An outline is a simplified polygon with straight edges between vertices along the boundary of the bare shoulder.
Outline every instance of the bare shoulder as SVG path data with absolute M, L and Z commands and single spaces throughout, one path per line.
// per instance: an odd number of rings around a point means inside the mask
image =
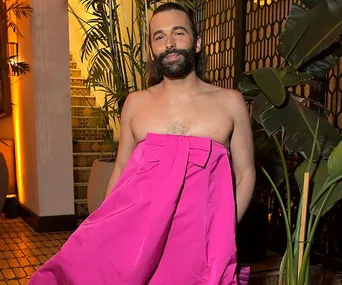
M 220 89 L 216 90 L 215 94 L 222 104 L 228 108 L 230 113 L 233 114 L 239 114 L 242 112 L 244 113 L 246 110 L 246 103 L 244 98 L 242 94 L 238 91 L 233 89 L 229 89 L 219 88 Z
M 144 90 L 140 91 L 136 91 L 129 94 L 126 99 L 125 104 L 129 105 L 133 105 L 138 103 L 138 102 L 142 100 L 147 96 L 148 96 L 148 92 L 147 90 Z
M 124 104 L 123 111 L 124 112 L 134 112 L 138 106 L 140 106 L 143 101 L 146 100 L 147 95 L 148 97 L 148 92 L 145 90 L 141 91 L 136 91 L 129 94 L 126 99 Z

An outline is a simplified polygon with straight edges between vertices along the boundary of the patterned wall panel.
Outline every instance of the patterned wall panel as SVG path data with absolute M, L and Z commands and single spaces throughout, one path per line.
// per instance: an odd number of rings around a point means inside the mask
M 325 95 L 325 104 L 329 111 L 331 112 L 329 116 L 329 121 L 338 128 L 342 134 L 342 57 L 339 62 L 335 68 L 331 70 L 328 76 L 328 82 L 327 91 Z
M 234 53 L 236 42 L 235 31 L 236 9 L 235 0 L 227 0 L 223 1 L 211 0 L 202 0 L 199 4 L 196 15 L 197 25 L 203 40 L 203 46 L 208 57 L 208 75 L 215 85 L 227 88 L 232 88 L 235 71 L 234 62 Z
M 284 28 L 286 22 L 286 18 L 294 1 L 292 0 L 285 1 L 281 0 L 273 1 L 267 1 L 268 4 L 261 4 L 265 1 L 258 1 L 248 0 L 247 2 L 246 15 L 246 29 L 245 34 L 246 38 L 245 47 L 245 71 L 262 67 L 276 67 L 280 65 L 282 59 L 277 56 L 277 46 L 280 35 Z

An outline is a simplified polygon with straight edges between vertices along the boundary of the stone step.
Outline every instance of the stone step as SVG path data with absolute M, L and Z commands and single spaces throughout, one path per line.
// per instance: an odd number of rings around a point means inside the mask
M 95 106 L 96 104 L 96 97 L 94 96 L 71 96 L 71 105 L 74 106 Z
M 73 143 L 73 149 L 74 155 L 78 156 L 81 152 L 83 156 L 84 154 L 82 153 L 90 153 L 94 152 L 96 153 L 111 152 L 111 146 L 103 140 L 74 140 Z M 117 148 L 117 144 L 116 142 L 116 146 Z
M 88 182 L 78 182 L 74 183 L 74 198 L 77 199 L 87 199 L 87 192 Z
M 111 152 L 102 152 L 104 153 L 98 152 L 91 152 L 87 153 L 73 153 L 73 166 L 76 167 L 91 167 L 96 159 L 113 158 L 113 156 Z
M 74 167 L 73 170 L 74 176 L 74 181 L 75 183 L 82 182 L 88 182 L 89 180 L 90 173 L 91 169 L 91 167 Z
M 106 140 L 107 130 L 103 128 L 75 128 L 73 129 L 72 130 L 72 134 L 73 140 Z
M 70 77 L 81 77 L 81 70 L 79 69 L 70 69 Z
M 94 112 L 99 111 L 100 108 L 99 107 L 83 106 L 72 106 L 71 108 L 71 112 L 73 117 L 78 116 L 87 117 L 91 116 Z
M 72 61 L 72 59 L 69 63 L 69 68 L 72 69 L 77 69 L 77 62 L 76 61 Z
M 79 77 L 72 77 L 71 75 L 70 80 L 70 85 L 73 86 L 81 86 L 85 87 L 86 85 L 86 79 Z
M 72 86 L 71 84 L 70 89 L 70 95 L 73 96 L 90 96 L 91 94 L 90 89 L 89 87 L 81 86 Z
M 75 128 L 95 128 L 93 127 L 105 128 L 105 122 L 103 121 L 95 120 L 95 119 L 91 117 L 79 116 L 73 116 L 72 119 L 72 127 Z
M 85 217 L 89 215 L 89 213 L 87 203 L 87 199 L 75 199 L 74 204 L 75 202 L 75 213 L 77 217 Z

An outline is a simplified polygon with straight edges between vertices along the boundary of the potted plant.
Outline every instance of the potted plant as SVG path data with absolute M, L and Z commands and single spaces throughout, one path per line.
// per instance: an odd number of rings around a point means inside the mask
M 294 4 L 288 17 L 285 29 L 281 36 L 278 46 L 278 53 L 285 59 L 279 68 L 261 68 L 245 73 L 240 83 L 239 88 L 246 97 L 253 100 L 253 117 L 261 124 L 268 135 L 274 139 L 283 165 L 286 188 L 286 197 L 285 202 L 275 182 L 264 167 L 260 166 L 273 188 L 279 199 L 285 224 L 287 241 L 287 248 L 281 265 L 279 284 L 299 285 L 308 284 L 309 280 L 309 260 L 312 240 L 320 218 L 338 201 L 342 198 L 341 184 L 342 172 L 342 148 L 340 133 L 327 121 L 327 112 L 319 102 L 307 99 L 293 92 L 295 86 L 309 84 L 317 88 L 321 87 L 321 82 L 335 65 L 342 54 L 341 36 L 342 32 L 342 2 L 338 0 L 301 0 L 305 7 Z M 299 209 L 295 226 L 291 228 L 291 187 L 284 155 L 283 148 L 290 154 L 297 153 L 305 160 L 297 167 L 295 174 L 298 185 L 301 190 L 300 194 Z

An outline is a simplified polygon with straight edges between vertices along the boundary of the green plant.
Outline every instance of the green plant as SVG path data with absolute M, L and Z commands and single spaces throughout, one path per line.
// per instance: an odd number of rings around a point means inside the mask
M 287 233 L 287 249 L 282 264 L 281 273 L 286 279 L 286 284 L 295 285 L 308 284 L 307 276 L 312 239 L 319 220 L 334 204 L 342 198 L 341 184 L 338 182 L 341 177 L 341 137 L 339 133 L 328 121 L 326 117 L 328 113 L 320 103 L 303 97 L 294 92 L 296 86 L 309 84 L 315 88 L 321 87 L 321 81 L 336 64 L 342 53 L 341 37 L 342 33 L 342 2 L 338 0 L 301 0 L 305 7 L 293 5 L 278 46 L 278 54 L 284 58 L 282 65 L 276 68 L 267 67 L 253 70 L 244 74 L 239 86 L 240 91 L 249 99 L 253 99 L 253 118 L 262 125 L 268 136 L 273 137 L 278 149 L 283 165 L 286 188 L 286 202 L 283 201 L 275 182 L 262 165 L 259 165 L 276 192 L 282 208 Z M 298 215 L 294 232 L 291 231 L 291 202 L 290 183 L 285 159 L 283 153 L 283 147 L 289 154 L 298 153 L 306 160 L 296 170 L 296 177 L 298 185 L 302 189 L 304 172 L 310 173 L 310 179 L 309 212 L 310 217 L 306 231 L 307 241 L 299 241 L 299 226 L 302 221 L 303 217 Z M 304 243 L 305 249 L 302 266 L 298 270 L 299 244 Z M 301 196 L 299 207 L 303 204 L 303 190 Z
M 146 88 L 146 74 L 148 54 L 147 38 L 148 34 L 148 23 L 147 19 L 149 11 L 153 10 L 159 4 L 168 1 L 152 0 L 130 0 L 131 11 L 126 11 L 123 2 L 115 0 L 79 0 L 79 1 L 92 18 L 85 20 L 74 14 L 82 25 L 84 30 L 84 41 L 80 51 L 82 60 L 88 60 L 88 76 L 87 81 L 89 86 L 95 90 L 100 91 L 104 93 L 104 102 L 99 111 L 94 111 L 94 117 L 107 127 L 107 142 L 112 145 L 113 153 L 115 152 L 115 146 L 111 124 L 120 121 L 121 112 L 125 99 L 129 93 Z M 188 8 L 194 6 L 194 1 L 190 0 L 176 1 Z M 124 26 L 120 20 L 119 14 L 122 14 Z
M 13 16 L 17 19 L 21 19 L 23 17 L 30 17 L 32 14 L 32 9 L 27 3 L 23 2 L 19 2 L 19 0 L 7 1 L 1 0 L 0 7 L 0 20 L 1 28 L 6 30 L 6 36 L 7 34 L 7 29 L 10 29 L 19 36 L 23 36 L 22 35 L 16 24 L 13 20 Z M 23 75 L 30 70 L 29 65 L 25 62 L 13 62 L 15 56 L 7 56 L 6 51 L 0 51 L 0 59 L 1 69 L 6 70 L 8 67 L 8 63 L 11 62 L 10 66 L 13 72 L 19 75 Z M 5 48 L 2 45 L 1 49 Z M 9 4 L 6 3 L 9 2 Z

